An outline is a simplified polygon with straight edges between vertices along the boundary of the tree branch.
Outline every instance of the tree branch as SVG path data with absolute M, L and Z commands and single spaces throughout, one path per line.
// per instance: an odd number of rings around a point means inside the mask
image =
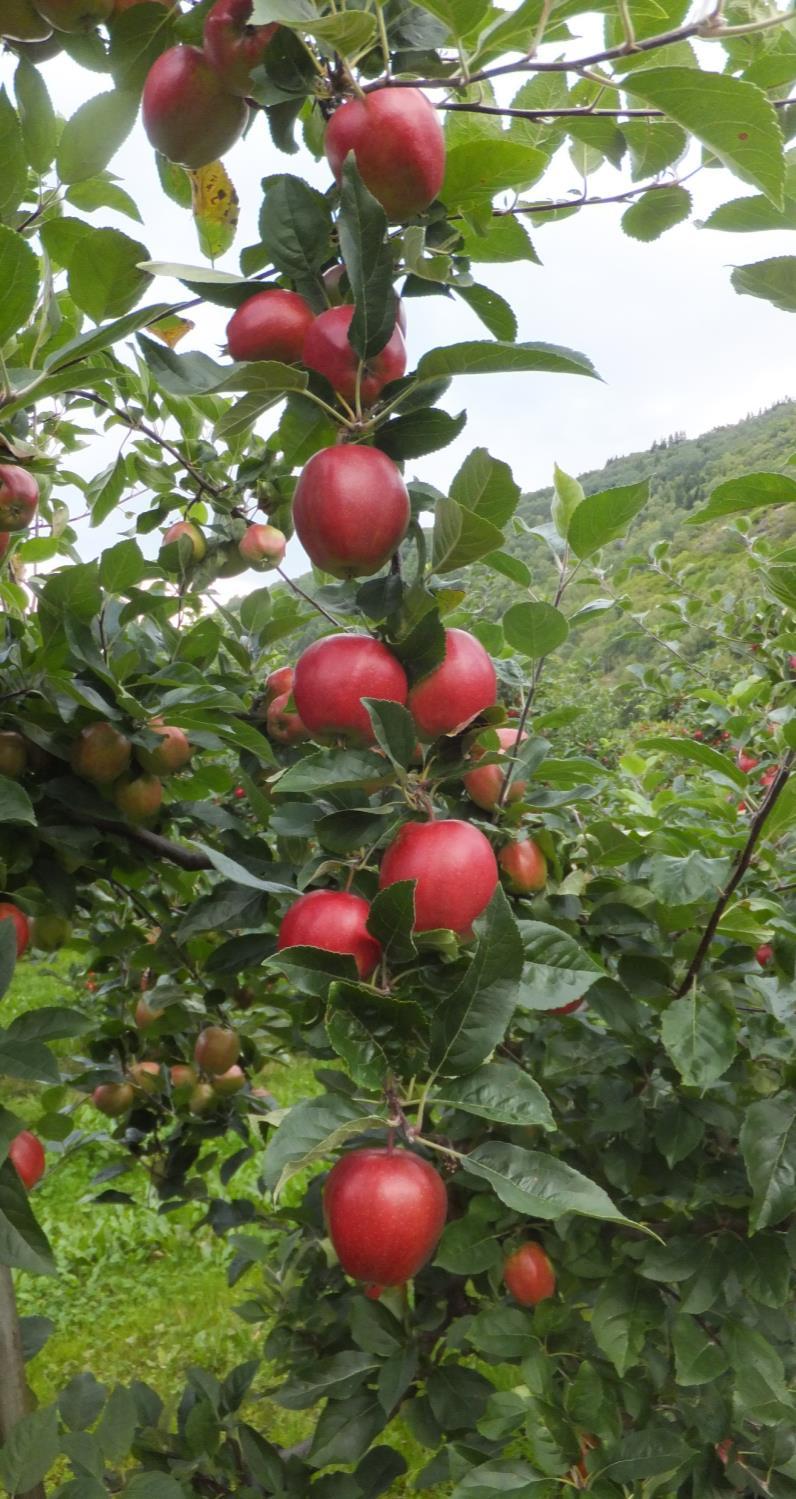
M 92 826 L 100 831 L 124 838 L 159 858 L 175 864 L 186 871 L 210 870 L 213 866 L 206 855 L 189 849 L 147 829 L 100 817 L 85 815 L 72 809 L 66 811 L 62 808 L 61 813 L 75 824 Z
M 176 445 L 159 435 L 155 429 L 136 419 L 95 393 L 80 389 L 75 389 L 66 393 L 81 397 L 107 410 L 131 430 L 137 431 L 171 454 L 192 477 L 201 490 L 219 500 L 225 491 L 204 478 L 198 469 Z
M 747 841 L 737 857 L 731 877 L 719 896 L 705 930 L 686 974 L 676 993 L 677 998 L 683 997 L 697 978 L 707 954 L 721 918 L 728 904 L 750 864 L 757 844 L 769 815 L 788 781 L 796 756 L 796 751 L 790 751 L 780 767 L 762 804 L 752 820 Z

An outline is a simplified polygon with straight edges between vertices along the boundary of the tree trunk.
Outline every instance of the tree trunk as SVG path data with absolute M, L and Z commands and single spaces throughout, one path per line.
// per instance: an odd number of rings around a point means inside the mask
M 27 1386 L 22 1348 L 21 1331 L 16 1305 L 12 1276 L 9 1267 L 0 1264 L 0 1442 L 5 1442 L 14 1426 L 28 1411 Z M 26 1493 L 16 1495 L 14 1499 L 46 1499 L 44 1486 L 40 1483 Z

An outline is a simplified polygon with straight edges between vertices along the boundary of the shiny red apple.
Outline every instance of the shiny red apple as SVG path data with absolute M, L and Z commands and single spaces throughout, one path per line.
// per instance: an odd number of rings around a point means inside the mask
M 503 1268 L 503 1279 L 509 1291 L 521 1305 L 533 1306 L 555 1294 L 556 1278 L 552 1265 L 541 1245 L 533 1241 L 528 1241 L 506 1258 Z
M 249 24 L 253 9 L 252 0 L 216 0 L 206 18 L 204 26 L 204 53 L 209 63 L 230 93 L 246 97 L 252 90 L 252 70 L 262 64 L 267 47 L 278 28 L 278 23 L 259 25 Z
M 314 565 L 337 577 L 365 577 L 379 571 L 399 547 L 407 531 L 411 510 L 408 491 L 398 468 L 388 456 L 377 449 L 351 444 L 342 444 L 315 452 L 301 473 L 293 498 L 293 518 L 297 536 Z
M 240 136 L 248 120 L 248 108 L 243 100 L 228 92 L 200 49 L 189 45 L 179 45 L 162 52 L 150 69 L 144 85 L 142 100 L 142 115 L 145 132 L 152 146 L 169 159 L 193 170 L 209 164 L 224 154 Z
M 9 1147 L 8 1156 L 15 1168 L 24 1186 L 29 1190 L 40 1180 L 44 1173 L 46 1164 L 44 1148 L 39 1140 L 32 1132 L 24 1130 L 13 1139 Z
M 370 907 L 367 900 L 353 893 L 327 890 L 316 890 L 302 896 L 288 909 L 280 925 L 277 943 L 278 950 L 301 946 L 312 947 L 331 952 L 350 955 L 354 958 L 360 979 L 369 979 L 381 957 L 381 944 L 366 930 Z
M 441 928 L 468 936 L 473 923 L 489 904 L 498 882 L 498 869 L 492 847 L 483 833 L 471 824 L 457 820 L 440 820 L 423 823 L 407 822 L 384 854 L 379 882 L 381 890 L 399 881 L 416 880 L 414 930 L 421 932 Z
M 331 1240 L 343 1270 L 354 1279 L 382 1287 L 401 1285 L 413 1277 L 432 1256 L 443 1230 L 447 1213 L 447 1195 L 440 1176 L 425 1160 L 405 1150 L 365 1149 L 353 1151 L 338 1161 L 329 1174 L 323 1190 L 324 1213 Z
M 39 494 L 38 484 L 34 476 L 21 466 L 9 464 L 0 464 L 0 530 L 4 533 L 13 533 L 27 529 L 34 517 L 38 506 Z
M 508 889 L 515 894 L 525 894 L 539 891 L 544 887 L 547 877 L 547 864 L 544 854 L 532 838 L 524 838 L 519 841 L 506 844 L 499 852 L 498 861 Z
M 329 164 L 339 181 L 346 157 L 353 150 L 359 172 L 369 190 L 381 203 L 390 220 L 402 221 L 422 213 L 440 193 L 445 171 L 445 142 L 439 114 L 421 91 L 413 88 L 382 88 L 369 93 L 364 98 L 348 100 L 334 112 L 327 127 L 324 145 Z
M 369 716 L 362 702 L 363 698 L 384 699 L 404 704 L 407 696 L 407 681 L 401 662 L 379 641 L 367 635 L 339 634 L 316 641 L 303 652 L 296 664 L 293 693 L 298 713 L 311 735 L 342 737 L 360 744 L 372 743 L 374 738 Z
M 232 359 L 243 362 L 270 360 L 291 364 L 301 360 L 306 336 L 314 320 L 312 309 L 302 296 L 289 290 L 275 288 L 254 294 L 237 308 L 227 326 L 227 346 Z
M 759 965 L 764 968 L 769 966 L 774 957 L 774 949 L 772 945 L 768 943 L 763 943 L 755 950 L 755 958 Z
M 467 631 L 454 628 L 445 631 L 445 657 L 441 664 L 411 688 L 407 703 L 421 736 L 428 739 L 459 731 L 481 712 L 496 703 L 497 685 L 495 669 L 490 657 L 479 641 Z
M 349 331 L 354 312 L 353 306 L 331 307 L 314 319 L 305 338 L 302 358 L 304 365 L 325 377 L 336 391 L 352 406 L 355 401 L 359 358 L 349 341 Z M 402 333 L 397 323 L 385 346 L 363 365 L 360 381 L 360 397 L 363 405 L 368 408 L 376 401 L 386 385 L 402 377 L 406 370 L 407 357 Z

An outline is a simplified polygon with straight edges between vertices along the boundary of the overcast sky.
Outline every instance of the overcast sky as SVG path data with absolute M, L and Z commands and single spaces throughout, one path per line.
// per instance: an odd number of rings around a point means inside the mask
M 523 490 L 548 484 L 555 461 L 572 474 L 600 466 L 608 457 L 642 448 L 677 430 L 692 436 L 794 394 L 793 317 L 757 299 L 737 296 L 728 281 L 731 266 L 793 251 L 792 236 L 780 232 L 733 235 L 698 229 L 693 220 L 644 245 L 622 234 L 621 205 L 586 207 L 570 219 L 531 232 L 542 265 L 478 266 L 478 278 L 508 297 L 519 317 L 519 338 L 565 344 L 590 356 L 605 384 L 573 376 L 527 375 L 456 378 L 445 402 L 450 411 L 468 410 L 468 426 L 453 446 L 408 466 L 443 489 L 471 447 L 483 444 L 510 463 Z M 159 186 L 152 153 L 139 123 L 110 165 L 141 206 L 144 228 L 101 209 L 90 222 L 111 223 L 147 243 L 152 259 L 203 264 L 190 214 L 168 201 Z M 300 174 L 325 189 L 329 172 L 306 152 L 290 157 L 275 151 L 263 116 L 224 159 L 242 202 L 236 245 L 218 265 L 237 274 L 239 249 L 256 240 L 261 177 L 280 170 Z M 436 298 L 408 302 L 410 366 L 427 347 L 490 335 L 461 301 Z M 66 116 L 110 81 L 57 57 L 43 68 L 56 107 Z M 715 203 L 753 191 L 724 171 L 702 172 L 693 184 L 696 218 L 705 217 Z M 192 312 L 197 327 L 179 348 L 197 347 L 217 357 L 228 312 L 208 306 Z M 590 183 L 590 192 L 618 192 L 628 177 L 607 166 Z M 152 300 L 177 300 L 186 293 L 178 283 L 160 279 L 153 288 Z M 577 177 L 566 161 L 557 170 L 555 191 L 577 187 Z M 295 542 L 289 552 L 290 571 L 302 570 L 303 555 Z M 14 67 L 0 59 L 0 77 L 10 86 Z

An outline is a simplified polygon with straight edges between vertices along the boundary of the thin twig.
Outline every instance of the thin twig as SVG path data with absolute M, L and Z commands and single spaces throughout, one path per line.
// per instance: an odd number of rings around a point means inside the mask
M 515 747 L 520 747 L 537 689 L 547 658 L 543 656 L 536 661 L 517 728 Z M 567 569 L 569 553 L 566 548 L 561 562 L 558 583 L 552 606 L 557 608 L 574 573 L 567 576 Z M 515 758 L 509 762 L 503 781 L 497 803 L 496 811 L 502 809 L 505 805 L 517 763 Z
M 79 396 L 105 409 L 132 430 L 137 431 L 151 440 L 173 456 L 191 475 L 201 490 L 219 499 L 223 496 L 224 490 L 206 479 L 180 448 L 158 434 L 156 430 L 145 423 L 131 416 L 95 393 L 76 388 L 66 393 Z
M 133 826 L 125 823 L 81 813 L 72 809 L 60 811 L 73 823 L 93 826 L 98 830 L 124 838 L 159 858 L 175 864 L 188 871 L 210 870 L 213 866 L 206 855 L 189 849 L 147 829 Z
M 291 590 L 295 594 L 319 612 L 339 630 L 345 630 L 346 627 L 321 604 L 306 592 L 285 573 L 282 567 L 277 567 L 276 571 L 282 580 Z

